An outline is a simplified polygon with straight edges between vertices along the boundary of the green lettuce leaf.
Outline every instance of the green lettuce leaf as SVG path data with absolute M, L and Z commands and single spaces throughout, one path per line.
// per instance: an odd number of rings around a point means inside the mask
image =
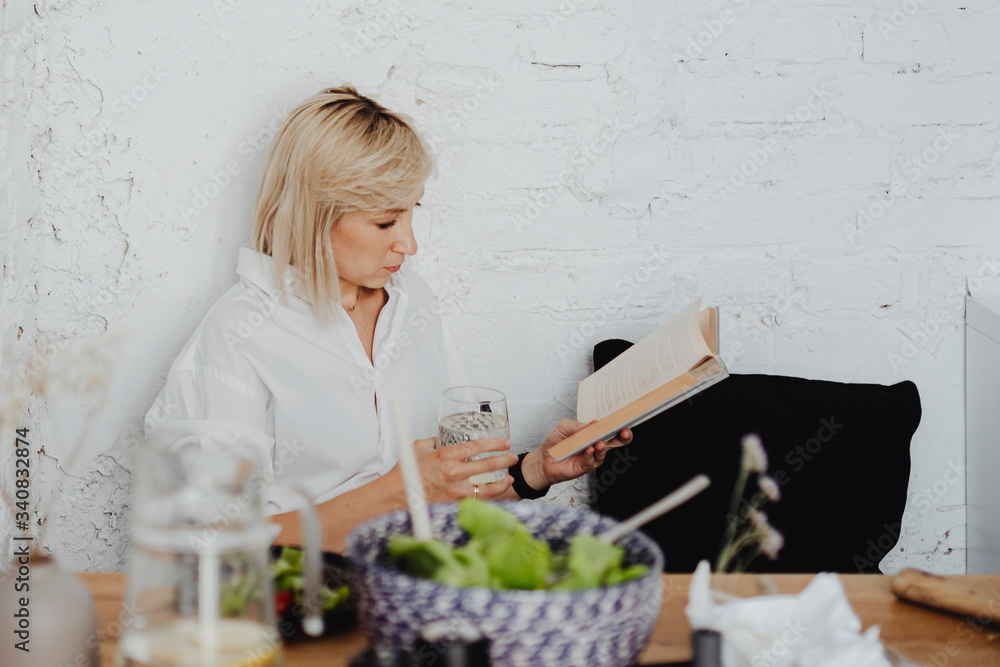
M 579 535 L 571 538 L 568 553 L 552 554 L 546 540 L 534 538 L 529 529 L 513 514 L 487 501 L 465 499 L 459 503 L 458 522 L 470 535 L 469 543 L 453 548 L 436 540 L 421 542 L 408 535 L 396 535 L 391 538 L 388 547 L 390 557 L 408 574 L 458 586 L 479 586 L 508 589 L 532 589 L 577 590 L 621 583 L 645 575 L 650 569 L 642 564 L 622 568 L 625 552 L 623 548 L 603 543 L 593 535 Z

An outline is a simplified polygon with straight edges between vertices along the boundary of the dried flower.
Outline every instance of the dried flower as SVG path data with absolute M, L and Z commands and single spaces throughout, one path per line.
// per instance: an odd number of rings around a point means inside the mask
M 755 434 L 748 434 L 743 437 L 742 442 L 742 467 L 747 470 L 752 472 L 763 473 L 767 472 L 768 461 L 766 453 L 762 445 L 760 437 Z
M 753 530 L 756 533 L 762 533 L 767 531 L 770 527 L 766 515 L 762 512 L 756 509 L 750 509 L 748 515 L 749 520 Z
M 758 486 L 768 500 L 772 502 L 776 502 L 780 500 L 781 495 L 778 485 L 772 477 L 765 475 L 761 475 L 758 479 Z
M 779 487 L 775 480 L 766 474 L 768 462 L 766 453 L 758 435 L 749 433 L 741 440 L 742 450 L 741 468 L 730 501 L 730 507 L 727 517 L 728 522 L 714 568 L 716 572 L 740 571 L 760 553 L 775 559 L 784 542 L 783 536 L 769 524 L 766 515 L 758 509 L 768 501 L 777 502 L 781 496 Z M 742 503 L 745 509 L 748 504 L 744 497 L 745 486 L 752 474 L 756 474 L 761 493 L 755 494 L 751 505 L 746 512 L 736 512 Z
M 776 560 L 779 550 L 783 547 L 784 541 L 782 534 L 769 524 L 767 517 L 764 513 L 756 509 L 752 509 L 749 514 L 749 518 L 751 526 L 752 540 L 758 544 L 758 550 L 772 560 Z
M 768 524 L 767 530 L 760 541 L 759 551 L 772 560 L 776 560 L 779 552 L 784 544 L 784 539 L 781 533 Z
M 115 363 L 115 349 L 121 334 L 107 334 L 101 337 L 71 344 L 64 339 L 46 339 L 35 343 L 21 359 L 11 358 L 4 349 L 0 366 L 8 369 L 0 381 L 0 427 L 8 429 L 19 423 L 30 402 L 36 400 L 49 404 L 56 395 L 85 398 L 88 404 L 81 424 L 77 425 L 75 438 L 69 438 L 62 432 L 59 419 L 50 418 L 49 423 L 55 441 L 71 443 L 66 454 L 59 462 L 59 467 L 70 474 L 78 457 L 85 449 L 84 444 L 93 422 L 108 402 Z M 37 522 L 42 527 L 34 537 L 36 548 L 44 547 L 45 520 L 54 503 L 59 499 L 60 486 L 52 486 L 47 497 L 42 497 L 35 503 Z M 7 485 L 0 481 L 0 496 L 2 509 L 9 512 L 16 508 Z M 11 456 L 12 449 L 0 455 Z

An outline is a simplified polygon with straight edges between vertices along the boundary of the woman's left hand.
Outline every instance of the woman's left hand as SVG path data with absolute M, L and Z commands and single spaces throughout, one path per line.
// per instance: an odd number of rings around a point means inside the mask
M 613 447 L 630 444 L 633 435 L 629 429 L 623 429 L 617 437 L 607 442 L 601 441 L 570 457 L 558 461 L 548 452 L 553 446 L 589 425 L 564 418 L 549 433 L 541 446 L 527 455 L 522 465 L 522 472 L 526 483 L 533 488 L 541 489 L 549 485 L 574 479 L 593 471 L 602 464 L 608 450 Z

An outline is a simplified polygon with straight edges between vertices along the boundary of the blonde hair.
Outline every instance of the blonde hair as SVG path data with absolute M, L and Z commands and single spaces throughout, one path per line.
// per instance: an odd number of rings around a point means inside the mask
M 253 235 L 254 249 L 274 258 L 275 278 L 282 297 L 285 293 L 285 266 L 292 265 L 321 322 L 330 320 L 333 304 L 341 302 L 336 264 L 329 239 L 331 230 L 343 214 L 358 210 L 374 211 L 394 208 L 418 196 L 433 167 L 432 158 L 406 116 L 392 112 L 347 85 L 323 90 L 298 106 L 285 118 L 268 151 L 256 200 Z

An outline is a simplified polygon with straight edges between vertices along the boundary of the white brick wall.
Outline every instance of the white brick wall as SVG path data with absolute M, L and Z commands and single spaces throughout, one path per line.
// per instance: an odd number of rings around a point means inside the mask
M 997 123 L 1000 10 L 991 2 L 682 0 L 561 0 L 479 3 L 373 0 L 299 3 L 293 7 L 260 1 L 145 3 L 140 15 L 122 4 L 79 1 L 47 14 L 34 70 L 24 52 L 3 50 L 4 72 L 33 72 L 5 94 L 2 171 L 5 257 L 33 215 L 46 258 L 38 270 L 38 332 L 79 336 L 129 330 L 112 409 L 88 445 L 93 468 L 64 481 L 79 502 L 54 516 L 56 545 L 71 567 L 102 569 L 122 563 L 129 458 L 119 452 L 158 390 L 170 361 L 214 298 L 232 282 L 236 249 L 246 238 L 261 153 L 277 114 L 324 86 L 346 81 L 414 118 L 434 146 L 439 165 L 417 220 L 421 270 L 438 292 L 475 379 L 508 392 L 519 446 L 535 442 L 554 421 L 573 412 L 576 381 L 589 370 L 590 347 L 604 337 L 638 338 L 699 294 L 722 309 L 724 347 L 733 370 L 863 382 L 917 381 L 925 413 L 914 443 L 910 497 L 900 548 L 882 564 L 889 572 L 910 564 L 950 573 L 964 570 L 964 489 L 933 492 L 950 462 L 964 462 L 962 310 L 949 298 L 1000 251 Z M 23 303 L 33 253 L 18 251 L 14 279 L 5 275 L 5 319 Z M 586 501 L 587 485 L 576 483 L 555 495 L 562 502 Z M 24 1 L 8 3 L 4 20 L 31 19 Z M 53 462 L 68 453 L 47 442 L 49 479 L 60 484 Z M 42 178 L 36 185 L 21 168 L 29 159 Z M 13 125 L 21 108 L 32 121 Z M 942 132 L 954 139 L 934 149 Z

